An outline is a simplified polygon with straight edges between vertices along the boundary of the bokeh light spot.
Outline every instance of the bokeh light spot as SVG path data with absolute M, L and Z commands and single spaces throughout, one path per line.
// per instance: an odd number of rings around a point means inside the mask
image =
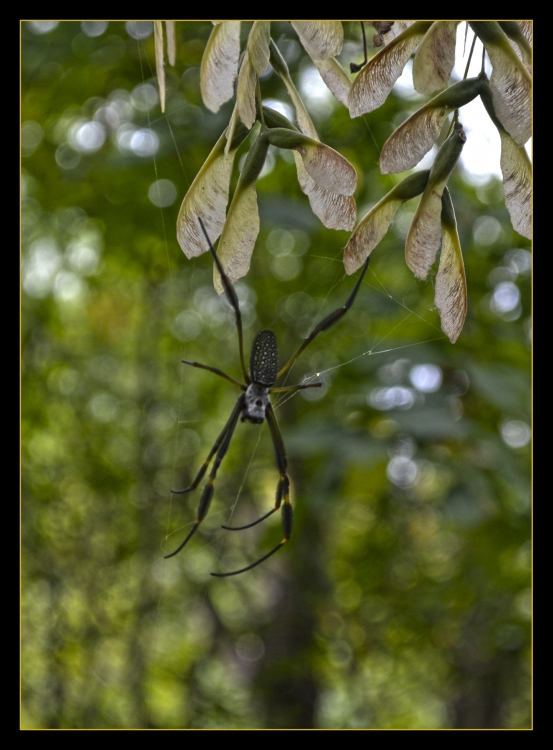
M 418 475 L 418 468 L 416 463 L 411 459 L 406 456 L 394 456 L 389 462 L 387 466 L 386 473 L 390 481 L 397 486 L 403 489 L 407 489 L 415 483 Z
M 146 112 L 150 110 L 158 103 L 159 99 L 156 88 L 151 84 L 147 83 L 143 83 L 134 88 L 131 94 L 131 100 L 134 107 L 140 111 Z
M 431 364 L 416 365 L 410 370 L 409 377 L 412 384 L 418 390 L 424 393 L 432 393 L 436 391 L 440 388 L 442 381 L 442 371 L 438 366 Z
M 104 21 L 82 21 L 81 24 L 81 28 L 85 35 L 92 38 L 101 36 L 106 30 L 108 26 L 108 23 Z
M 58 147 L 55 156 L 56 162 L 63 170 L 70 170 L 75 168 L 81 163 L 81 155 L 68 144 L 63 144 Z
M 126 27 L 127 33 L 134 39 L 138 40 L 142 40 L 147 38 L 152 35 L 153 31 L 153 22 L 149 21 L 147 22 L 127 22 Z
M 201 317 L 193 311 L 182 311 L 175 319 L 173 327 L 173 333 L 178 340 L 185 342 L 195 339 L 201 333 L 202 327 Z
M 106 133 L 105 128 L 102 123 L 95 121 L 85 122 L 79 121 L 70 129 L 69 136 L 70 145 L 76 150 L 86 153 L 92 153 L 100 149 L 104 144 L 106 137 Z
M 155 132 L 147 128 L 136 130 L 130 139 L 130 148 L 137 156 L 146 157 L 151 156 L 156 153 L 159 147 L 159 139 Z
M 528 424 L 519 420 L 510 420 L 503 423 L 500 428 L 501 437 L 506 444 L 512 448 L 519 448 L 523 447 L 529 443 L 531 436 L 531 430 Z
M 239 638 L 236 644 L 236 652 L 240 659 L 247 661 L 257 661 L 265 654 L 265 648 L 263 642 L 260 637 L 255 634 L 245 634 Z
M 177 195 L 177 191 L 175 185 L 170 180 L 164 179 L 160 179 L 151 184 L 148 194 L 150 200 L 156 207 L 166 207 L 170 206 L 175 202 Z
M 41 142 L 43 137 L 43 129 L 38 123 L 32 120 L 28 120 L 22 124 L 21 135 L 22 156 L 28 156 L 32 155 Z
M 38 35 L 41 35 L 49 33 L 56 28 L 59 22 L 51 21 L 36 21 L 32 22 L 28 22 L 28 26 L 32 32 Z
M 495 313 L 500 316 L 510 313 L 516 309 L 520 302 L 520 291 L 515 283 L 508 281 L 498 283 L 495 288 L 490 301 L 490 309 Z

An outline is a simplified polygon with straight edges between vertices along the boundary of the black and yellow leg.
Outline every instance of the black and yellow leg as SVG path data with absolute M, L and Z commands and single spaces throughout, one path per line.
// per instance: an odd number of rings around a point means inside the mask
M 286 475 L 287 460 L 283 443 L 274 412 L 270 403 L 267 404 L 266 416 L 275 450 L 275 457 L 280 476 L 277 484 L 275 506 L 267 513 L 253 522 L 239 527 L 232 527 L 224 524 L 222 528 L 226 530 L 242 530 L 253 527 L 267 518 L 277 511 L 281 506 L 283 496 L 288 496 L 290 483 L 287 473 Z
M 234 408 L 226 424 L 221 433 L 218 437 L 207 458 L 190 486 L 181 490 L 170 490 L 174 494 L 183 494 L 195 490 L 205 474 L 213 456 L 218 450 L 220 446 L 232 425 L 233 431 L 239 414 L 244 407 L 244 398 L 242 394 L 238 399 Z
M 246 391 L 246 386 L 242 384 L 227 374 L 223 371 L 217 368 L 199 363 L 194 361 L 182 360 L 180 362 L 190 365 L 190 366 L 207 370 L 226 379 L 243 390 Z
M 288 498 L 282 508 L 282 522 L 284 537 L 272 550 L 253 563 L 245 567 L 235 571 L 224 573 L 211 573 L 212 576 L 217 577 L 226 577 L 236 575 L 252 569 L 270 557 L 284 545 L 288 542 L 291 536 L 293 520 L 293 513 L 292 506 Z
M 293 511 L 289 495 L 289 478 L 286 472 L 287 466 L 287 460 L 283 440 L 270 401 L 267 406 L 266 415 L 274 446 L 276 462 L 279 470 L 279 482 L 277 486 L 276 503 L 274 508 L 264 516 L 251 524 L 241 527 L 222 527 L 232 530 L 241 530 L 256 525 L 280 508 L 284 496 L 284 503 L 282 507 L 282 515 L 283 539 L 270 551 L 252 564 L 238 570 L 226 573 L 210 573 L 216 577 L 227 577 L 245 572 L 255 567 L 271 556 L 285 544 L 289 541 L 292 532 L 293 518 Z
M 228 449 L 232 436 L 237 424 L 239 415 L 243 404 L 243 396 L 240 396 L 234 409 L 231 418 L 225 427 L 225 429 L 218 440 L 221 440 L 210 476 L 202 494 L 198 508 L 196 520 L 194 525 L 185 539 L 175 551 L 164 556 L 165 558 L 169 558 L 177 554 L 187 543 L 194 534 L 208 512 L 214 492 L 214 485 L 218 469 Z M 207 467 L 205 464 L 199 472 L 203 474 Z
M 273 388 L 269 389 L 269 393 L 281 393 L 286 392 L 297 391 L 309 388 L 321 387 L 323 384 L 322 380 L 320 380 L 315 383 L 295 385 L 286 387 L 278 388 Z
M 288 370 L 311 341 L 320 333 L 326 330 L 336 323 L 351 307 L 355 299 L 369 264 L 370 255 L 365 263 L 362 271 L 353 290 L 344 306 L 336 310 L 321 321 L 306 338 L 292 357 L 277 374 L 277 380 Z
M 215 251 L 201 219 L 202 218 L 198 218 L 199 223 L 208 243 L 216 266 L 219 273 L 228 299 L 235 312 L 239 343 L 240 362 L 246 383 L 250 384 L 251 380 L 245 366 L 243 347 L 243 334 L 241 313 L 237 296 L 235 291 L 229 279 L 225 273 Z

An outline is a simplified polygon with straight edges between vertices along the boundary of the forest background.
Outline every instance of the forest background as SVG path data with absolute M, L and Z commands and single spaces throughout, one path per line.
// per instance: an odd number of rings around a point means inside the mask
M 405 265 L 403 244 L 417 202 L 406 204 L 374 254 L 354 306 L 337 325 L 317 338 L 294 367 L 294 380 L 321 371 L 325 386 L 276 400 L 276 412 L 287 450 L 295 517 L 294 536 L 279 554 L 242 576 L 215 580 L 209 574 L 254 560 L 282 538 L 278 514 L 246 532 L 224 532 L 221 523 L 249 521 L 271 508 L 277 475 L 267 426 L 239 425 L 220 471 L 211 512 L 186 550 L 168 561 L 162 556 L 179 544 L 194 518 L 198 497 L 170 495 L 170 488 L 184 487 L 198 469 L 233 408 L 236 393 L 228 382 L 179 363 L 182 358 L 212 364 L 240 377 L 234 315 L 213 289 L 211 258 L 185 259 L 175 237 L 175 225 L 181 199 L 230 119 L 232 101 L 212 115 L 201 101 L 199 68 L 211 23 L 177 22 L 177 65 L 167 68 L 166 113 L 159 108 L 152 23 L 22 23 L 22 368 L 23 388 L 22 727 L 30 728 L 364 727 L 369 728 L 530 727 L 530 242 L 513 231 L 497 176 L 473 176 L 460 165 L 448 184 L 455 204 L 468 281 L 468 319 L 455 345 L 442 332 L 433 300 L 433 277 L 419 282 Z M 250 273 L 235 285 L 243 309 L 246 350 L 261 327 L 275 330 L 283 363 L 319 319 L 344 303 L 356 280 L 345 275 L 341 255 L 350 233 L 325 229 L 311 211 L 287 152 L 272 149 L 257 188 L 261 225 Z M 271 30 L 323 140 L 357 168 L 359 216 L 391 189 L 398 178 L 378 172 L 379 151 L 394 128 L 425 100 L 396 87 L 379 110 L 352 120 L 346 108 L 314 85 L 316 71 L 289 23 L 274 22 Z M 344 22 L 343 66 L 362 58 L 360 24 Z M 261 80 L 264 101 L 291 106 L 281 80 L 269 69 Z

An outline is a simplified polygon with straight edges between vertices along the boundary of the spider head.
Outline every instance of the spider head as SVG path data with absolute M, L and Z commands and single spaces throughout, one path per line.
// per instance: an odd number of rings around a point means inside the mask
M 245 403 L 243 412 L 242 421 L 247 420 L 255 424 L 260 424 L 265 420 L 267 404 L 269 403 L 268 389 L 254 383 L 251 383 L 247 388 L 245 395 Z

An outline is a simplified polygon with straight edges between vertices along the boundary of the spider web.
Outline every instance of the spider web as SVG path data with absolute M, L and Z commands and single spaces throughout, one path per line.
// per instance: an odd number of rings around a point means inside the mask
M 431 320 L 420 315 L 400 298 L 393 295 L 370 264 L 354 304 L 354 309 L 366 288 L 387 298 L 390 306 L 395 305 L 404 310 L 406 315 L 385 333 L 378 332 L 387 316 L 379 315 L 379 324 L 371 337 L 370 347 L 348 360 L 330 366 L 303 379 L 306 384 L 315 378 L 338 370 L 364 357 L 382 355 L 415 347 L 445 338 L 439 327 Z M 164 596 L 166 565 L 175 563 L 164 559 L 163 555 L 172 548 L 167 543 L 175 538 L 180 541 L 195 522 L 195 503 L 191 502 L 185 512 L 190 519 L 170 532 L 173 510 L 173 494 L 170 494 L 165 535 L 161 541 L 162 555 L 157 561 L 163 567 L 158 578 L 160 589 L 152 646 L 152 660 L 155 661 L 158 648 L 160 614 Z M 318 309 L 312 313 L 310 331 L 329 312 L 328 299 L 335 289 L 343 290 L 344 303 L 355 281 L 344 273 L 340 252 L 334 257 L 309 254 L 309 258 L 327 261 L 326 266 L 299 290 L 306 293 L 308 289 L 313 288 L 328 266 L 335 265 L 341 268 L 334 281 L 330 283 Z M 211 508 L 209 515 L 211 520 L 218 516 L 223 519 L 226 525 L 230 524 L 243 492 L 261 441 L 271 441 L 265 421 L 246 460 L 241 480 L 232 502 L 221 507 L 219 494 L 219 507 Z M 412 317 L 418 318 L 432 329 L 434 336 L 411 344 L 386 347 L 386 341 Z M 188 368 L 181 367 L 179 393 L 173 450 L 173 482 L 175 486 L 179 466 L 178 451 L 179 434 L 182 427 L 212 420 L 187 420 L 181 416 L 183 408 L 183 396 L 189 374 Z M 209 547 L 215 547 L 215 560 L 219 561 L 223 553 L 227 532 L 223 531 L 202 542 L 202 536 L 197 534 L 185 553 L 189 564 L 198 556 L 203 558 L 202 551 Z M 163 208 L 159 207 L 168 272 L 172 288 L 176 289 L 176 275 L 175 266 L 171 259 L 174 243 L 169 242 Z M 172 127 L 167 115 L 151 120 L 147 111 L 148 127 L 152 128 L 156 123 L 163 122 L 168 129 L 185 182 L 189 188 L 191 182 L 180 154 Z M 142 42 L 137 40 L 142 78 L 146 82 L 143 60 L 150 70 L 150 78 L 155 76 L 144 50 Z M 284 393 L 273 400 L 273 407 L 277 413 L 286 402 L 299 396 L 300 392 Z M 146 693 L 148 724 L 152 705 L 153 677 L 149 677 Z M 208 448 L 203 444 L 190 463 L 200 465 Z M 175 292 L 171 305 L 175 317 L 182 308 L 182 303 Z M 159 178 L 158 163 L 154 152 L 153 166 L 156 182 Z M 190 494 L 191 500 L 197 500 L 205 478 L 195 492 Z M 281 385 L 286 384 L 295 367 L 295 362 L 286 375 Z M 209 589 L 207 580 L 203 588 L 202 599 L 207 599 Z M 363 118 L 373 140 L 376 145 L 376 140 L 365 118 Z M 180 355 L 186 360 L 187 344 Z M 270 325 L 280 320 L 276 314 Z M 198 259 L 190 260 L 193 269 Z M 348 315 L 340 324 L 347 325 Z M 266 498 L 268 503 L 273 503 L 273 498 Z M 436 320 L 436 314 L 431 312 L 431 317 Z M 413 279 L 413 287 L 418 283 Z

